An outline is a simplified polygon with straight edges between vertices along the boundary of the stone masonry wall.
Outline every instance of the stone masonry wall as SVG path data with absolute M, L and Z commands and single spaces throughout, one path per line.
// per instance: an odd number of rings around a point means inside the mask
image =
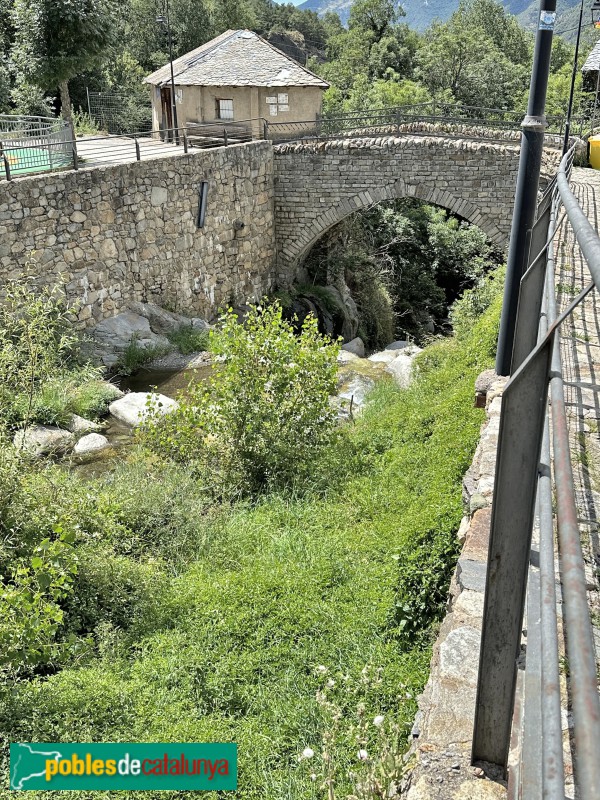
M 275 148 L 275 202 L 278 272 L 278 281 L 283 284 L 294 282 L 298 266 L 310 248 L 326 231 L 351 213 L 379 202 L 404 197 L 414 197 L 446 208 L 467 220 L 480 226 L 494 243 L 505 246 L 508 242 L 520 148 L 518 141 L 491 142 L 445 137 L 443 133 L 426 136 L 373 136 L 321 142 L 308 141 L 281 145 Z M 558 152 L 546 149 L 542 180 L 544 186 L 544 174 L 554 173 Z
M 0 184 L 0 284 L 23 273 L 31 253 L 34 260 L 31 270 L 41 284 L 65 283 L 68 300 L 80 302 L 79 323 L 87 327 L 124 309 L 130 301 L 154 302 L 182 313 L 210 318 L 222 304 L 260 298 L 272 286 L 275 255 L 272 146 L 267 141 L 248 144 L 191 152 L 187 155 L 91 169 L 22 178 Z M 203 179 L 209 182 L 205 227 L 197 230 L 198 186 Z

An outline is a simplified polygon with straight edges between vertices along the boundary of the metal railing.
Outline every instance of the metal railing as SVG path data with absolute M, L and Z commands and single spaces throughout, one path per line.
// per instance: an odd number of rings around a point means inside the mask
M 520 113 L 495 109 L 430 103 L 389 109 L 355 112 L 329 118 L 283 123 L 260 118 L 236 121 L 190 122 L 178 129 L 144 130 L 121 134 L 90 136 L 75 139 L 62 120 L 48 120 L 56 125 L 56 130 L 47 130 L 42 141 L 34 135 L 41 130 L 32 117 L 27 136 L 22 132 L 17 138 L 14 131 L 0 133 L 0 178 L 10 179 L 27 174 L 107 164 L 118 164 L 187 152 L 191 148 L 206 148 L 228 146 L 255 140 L 269 140 L 276 144 L 312 140 L 393 135 L 398 136 L 432 136 L 441 134 L 449 139 L 471 137 L 483 141 L 505 141 L 507 132 L 514 131 L 515 144 L 520 141 Z M 560 133 L 563 124 L 560 118 L 550 119 L 548 130 Z M 552 136 L 548 136 L 547 144 L 552 144 Z M 562 144 L 558 137 L 555 144 Z
M 6 174 L 7 164 L 10 171 L 11 163 L 17 173 L 40 171 L 41 165 L 50 170 L 70 164 L 72 156 L 70 143 L 73 137 L 69 124 L 62 119 L 33 116 L 0 115 L 0 150 L 2 165 Z
M 10 180 L 16 177 L 38 173 L 126 163 L 187 153 L 189 144 L 184 130 L 170 129 L 159 133 L 142 131 L 123 135 L 87 136 L 77 139 L 70 137 L 66 141 L 56 142 L 47 142 L 43 149 L 36 144 L 30 145 L 20 142 L 0 142 L 0 176 Z
M 47 137 L 42 147 L 37 140 L 8 139 L 0 142 L 0 177 L 8 180 L 30 174 L 125 163 L 188 153 L 193 148 L 201 149 L 228 146 L 266 137 L 266 122 L 262 119 L 230 122 L 194 123 L 178 129 L 173 128 L 159 131 L 140 131 L 119 135 L 85 136 L 75 140 L 71 135 L 53 140 Z
M 511 377 L 503 393 L 493 501 L 472 756 L 473 761 L 485 761 L 507 767 L 512 727 L 522 726 L 521 757 L 509 783 L 511 797 L 565 799 L 564 782 L 554 540 L 553 492 L 556 500 L 556 521 L 569 678 L 569 698 L 573 712 L 576 796 L 584 800 L 600 798 L 600 703 L 595 652 L 570 455 L 560 349 L 560 326 L 592 290 L 600 290 L 600 239 L 568 187 L 574 149 L 562 159 L 555 181 L 550 185 L 538 209 L 537 220 L 531 232 L 529 266 L 521 282 Z M 554 243 L 560 212 L 573 230 L 592 280 L 559 316 L 555 295 Z M 514 709 L 526 591 L 527 595 L 527 647 L 520 720 Z M 539 540 L 531 544 L 536 516 Z M 531 567 L 539 553 L 539 572 Z
M 267 122 L 268 136 L 275 144 L 309 138 L 322 139 L 369 135 L 397 135 L 402 133 L 419 134 L 418 130 L 410 126 L 421 125 L 434 126 L 451 134 L 454 130 L 458 136 L 465 127 L 483 139 L 498 140 L 503 132 L 510 131 L 520 132 L 524 113 L 499 109 L 435 102 L 382 109 L 351 112 L 313 120 L 289 122 Z M 564 116 L 547 117 L 547 133 L 561 136 L 564 129 Z M 431 130 L 423 133 L 433 134 Z M 576 125 L 572 129 L 575 134 Z

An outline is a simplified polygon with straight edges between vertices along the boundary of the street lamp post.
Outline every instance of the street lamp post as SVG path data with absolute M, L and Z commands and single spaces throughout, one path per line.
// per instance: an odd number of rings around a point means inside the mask
M 527 113 L 522 123 L 521 149 L 507 263 L 507 270 L 496 360 L 496 372 L 503 376 L 510 375 L 520 281 L 527 267 L 529 234 L 533 226 L 537 204 L 537 195 L 543 150 L 544 130 L 546 125 L 545 106 L 554 26 L 556 15 L 556 0 L 541 0 L 535 44 Z
M 172 118 L 176 142 L 179 143 L 179 137 L 177 113 L 175 95 L 174 69 L 173 66 L 173 55 L 172 38 L 169 11 L 169 0 L 165 0 L 165 15 L 161 15 L 157 17 L 157 23 L 165 25 L 167 31 L 169 52 L 171 83 L 171 96 Z

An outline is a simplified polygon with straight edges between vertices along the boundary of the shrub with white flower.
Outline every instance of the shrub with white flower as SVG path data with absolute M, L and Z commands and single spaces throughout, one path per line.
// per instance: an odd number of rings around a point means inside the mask
M 314 757 L 314 751 L 313 749 L 309 747 L 305 747 L 299 757 L 299 761 L 305 760 L 306 759 L 310 759 Z

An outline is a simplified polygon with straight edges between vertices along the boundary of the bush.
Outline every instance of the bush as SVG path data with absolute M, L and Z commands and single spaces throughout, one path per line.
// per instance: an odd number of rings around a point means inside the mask
M 64 372 L 73 358 L 77 339 L 69 324 L 70 310 L 57 289 L 44 289 L 36 291 L 31 278 L 26 277 L 18 281 L 9 282 L 5 288 L 5 300 L 0 306 L 0 385 L 2 413 L 5 419 L 14 415 L 16 401 L 22 404 L 22 419 L 27 423 L 30 419 L 36 396 L 44 382 Z
M 139 561 L 116 554 L 106 543 L 84 545 L 78 549 L 78 570 L 73 582 L 73 590 L 64 601 L 64 635 L 71 633 L 83 636 L 94 634 L 97 639 L 103 638 L 107 629 L 135 632 L 135 637 L 140 638 L 158 628 L 168 584 L 167 576 L 161 568 L 161 562 L 152 556 L 144 561 Z
M 35 423 L 60 425 L 67 422 L 72 413 L 95 416 L 105 411 L 107 405 L 114 397 L 114 390 L 100 379 L 102 371 L 89 364 L 79 364 L 78 338 L 71 324 L 74 308 L 67 304 L 59 287 L 36 289 L 32 278 L 28 275 L 19 280 L 8 282 L 5 289 L 5 301 L 0 307 L 0 425 L 10 428 Z
M 460 298 L 455 301 L 450 310 L 450 320 L 455 334 L 460 338 L 466 338 L 476 322 L 492 304 L 496 300 L 502 296 L 506 271 L 505 267 L 499 267 L 487 276 L 480 278 L 474 287 L 465 291 Z
M 206 330 L 201 330 L 194 328 L 190 325 L 185 325 L 166 335 L 169 340 L 182 354 L 187 355 L 196 352 L 206 351 L 209 346 L 209 332 Z
M 39 509 L 38 515 L 31 514 L 35 501 L 23 484 L 27 479 L 27 471 L 17 451 L 4 441 L 0 441 L 0 682 L 8 678 L 15 678 L 30 672 L 40 665 L 61 660 L 72 641 L 63 647 L 56 642 L 56 634 L 63 620 L 62 601 L 70 592 L 73 578 L 77 570 L 74 548 L 75 534 L 73 528 L 57 519 L 50 508 Z
M 157 452 L 180 462 L 189 463 L 215 495 L 255 494 L 270 489 L 288 486 L 310 471 L 311 461 L 327 441 L 334 427 L 335 413 L 328 401 L 336 386 L 338 346 L 320 335 L 314 317 L 307 317 L 299 334 L 295 336 L 292 324 L 283 320 L 281 305 L 276 304 L 253 307 L 242 325 L 231 309 L 220 318 L 220 331 L 211 333 L 211 349 L 220 363 L 215 378 L 207 385 L 191 386 L 188 398 L 180 400 L 180 408 L 162 418 L 152 417 L 145 427 L 145 441 Z

